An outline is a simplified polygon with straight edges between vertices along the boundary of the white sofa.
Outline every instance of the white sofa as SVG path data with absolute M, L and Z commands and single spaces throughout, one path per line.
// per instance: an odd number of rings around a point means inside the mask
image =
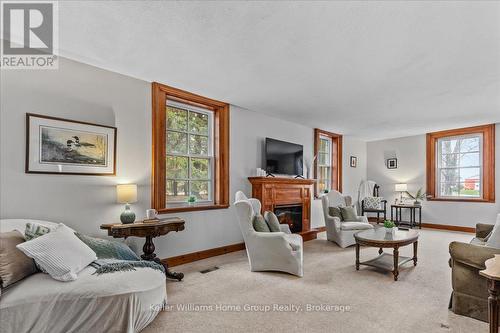
M 261 204 L 259 200 L 253 198 L 249 199 L 239 190 L 235 196 L 235 204 L 239 221 L 240 228 L 242 232 L 245 244 L 251 271 L 277 271 L 286 272 L 301 277 L 303 276 L 303 241 L 301 236 L 296 234 L 291 234 L 288 225 L 280 225 L 281 232 L 256 232 L 253 227 L 253 220 L 255 215 L 261 213 Z
M 358 216 L 355 221 L 341 221 L 338 217 L 334 217 L 329 214 L 329 207 L 349 206 L 352 205 L 352 198 L 349 196 L 344 196 L 339 192 L 334 190 L 322 196 L 322 204 L 328 240 L 337 243 L 340 247 L 344 248 L 355 244 L 354 234 L 363 230 L 372 229 L 373 227 L 368 221 L 367 216 Z
M 95 269 L 89 266 L 79 273 L 77 280 L 68 282 L 58 281 L 43 273 L 36 273 L 3 290 L 0 300 L 0 332 L 49 332 L 54 333 L 61 332 L 139 332 L 151 322 L 162 309 L 166 301 L 166 280 L 163 273 L 149 268 L 138 268 L 134 271 L 118 272 L 99 275 L 93 275 Z M 19 230 L 23 235 L 26 222 L 34 222 L 53 228 L 56 224 L 50 222 L 33 220 L 17 219 L 13 220 L 0 220 L 0 232 Z

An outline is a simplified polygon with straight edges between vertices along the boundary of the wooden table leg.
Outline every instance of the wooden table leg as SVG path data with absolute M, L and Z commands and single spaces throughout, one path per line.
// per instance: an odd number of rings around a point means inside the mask
M 360 246 L 357 242 L 356 244 L 356 270 L 359 270 L 360 262 L 359 258 L 360 256 Z
M 488 279 L 488 285 L 489 295 L 488 300 L 489 332 L 492 333 L 498 333 L 498 320 L 499 322 L 498 313 L 499 307 L 498 302 L 498 298 L 500 293 L 499 282 L 497 281 Z
M 180 281 L 183 279 L 184 275 L 185 274 L 181 273 L 172 272 L 168 269 L 168 265 L 160 260 L 156 255 L 154 252 L 155 251 L 155 247 L 153 241 L 153 237 L 151 236 L 146 236 L 146 241 L 143 247 L 143 252 L 144 252 L 141 256 L 142 260 L 154 261 L 159 264 L 163 265 L 165 272 L 167 278 L 174 279 Z
M 142 255 L 141 256 L 142 259 L 147 260 L 153 260 L 156 256 L 155 252 L 154 254 L 155 248 L 155 246 L 152 240 L 153 237 L 151 236 L 146 236 L 146 240 L 144 246 L 143 245 L 143 250 L 144 254 Z
M 396 281 L 398 280 L 399 270 L 398 271 L 399 263 L 399 252 L 398 247 L 394 247 L 393 255 L 394 259 L 394 268 L 393 273 L 394 277 L 394 281 Z
M 166 275 L 167 278 L 174 279 L 180 281 L 183 279 L 184 275 L 183 273 L 170 271 L 166 262 L 162 262 L 159 258 L 155 258 L 154 261 L 158 262 L 158 263 L 163 265 L 165 269 Z
M 418 241 L 415 241 L 413 244 L 413 253 L 414 251 L 413 260 L 414 266 L 418 265 L 417 264 L 417 255 Z

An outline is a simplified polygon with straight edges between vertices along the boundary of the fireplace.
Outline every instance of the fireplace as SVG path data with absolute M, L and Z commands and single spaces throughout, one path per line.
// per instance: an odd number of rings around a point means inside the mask
M 300 234 L 305 241 L 317 238 L 318 230 L 310 227 L 310 215 L 312 186 L 316 180 L 308 179 L 299 179 L 280 177 L 248 177 L 249 180 L 252 185 L 252 197 L 258 199 L 262 205 L 262 212 L 268 211 L 273 212 L 277 215 L 281 223 L 285 223 L 289 225 L 292 232 Z
M 281 224 L 288 224 L 292 233 L 298 233 L 302 231 L 302 205 L 286 205 L 281 206 L 275 206 L 274 212 L 278 219 Z

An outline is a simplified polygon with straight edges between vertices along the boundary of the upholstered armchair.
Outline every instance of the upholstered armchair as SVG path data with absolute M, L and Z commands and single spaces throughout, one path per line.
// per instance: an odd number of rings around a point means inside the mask
M 322 196 L 322 204 L 328 240 L 337 243 L 340 247 L 344 248 L 349 246 L 355 244 L 354 233 L 364 230 L 372 229 L 373 227 L 368 221 L 367 216 L 358 216 L 356 221 L 342 221 L 337 217 L 331 216 L 329 210 L 330 207 L 352 206 L 352 198 L 349 196 L 344 196 L 337 191 L 330 191 L 330 192 Z
M 485 224 L 476 224 L 476 237 L 472 239 L 470 243 L 456 242 L 451 242 L 449 246 L 450 259 L 449 264 L 451 268 L 452 286 L 453 291 L 451 297 L 449 307 L 454 313 L 484 321 L 488 321 L 488 288 L 487 279 L 479 274 L 479 271 L 485 269 L 485 261 L 500 253 L 500 249 L 485 246 L 486 242 L 486 238 L 495 225 Z
M 301 236 L 297 234 L 291 234 L 288 225 L 280 224 L 280 232 L 256 232 L 253 227 L 253 220 L 255 215 L 261 213 L 261 204 L 259 200 L 252 198 L 247 198 L 244 193 L 238 191 L 235 196 L 235 205 L 237 212 L 240 227 L 244 239 L 250 267 L 252 271 L 277 271 L 286 272 L 301 277 L 303 276 L 303 241 Z

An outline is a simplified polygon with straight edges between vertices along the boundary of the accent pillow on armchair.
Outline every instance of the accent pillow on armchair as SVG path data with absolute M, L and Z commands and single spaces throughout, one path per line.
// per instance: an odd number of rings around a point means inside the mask
M 255 231 L 260 232 L 271 232 L 271 231 L 263 216 L 259 214 L 257 215 L 255 215 L 252 223 Z
M 364 209 L 381 209 L 381 203 L 383 198 L 379 197 L 365 197 L 364 200 Z
M 354 221 L 358 221 L 358 219 L 356 211 L 354 207 L 350 206 L 351 207 L 341 207 L 340 209 L 343 219 L 343 221 L 347 221 L 351 222 Z
M 273 212 L 267 211 L 264 214 L 264 218 L 267 223 L 269 228 L 271 232 L 280 232 L 280 223 L 277 217 Z
M 330 216 L 339 218 L 340 221 L 343 221 L 343 219 L 340 207 L 328 207 L 329 214 Z

